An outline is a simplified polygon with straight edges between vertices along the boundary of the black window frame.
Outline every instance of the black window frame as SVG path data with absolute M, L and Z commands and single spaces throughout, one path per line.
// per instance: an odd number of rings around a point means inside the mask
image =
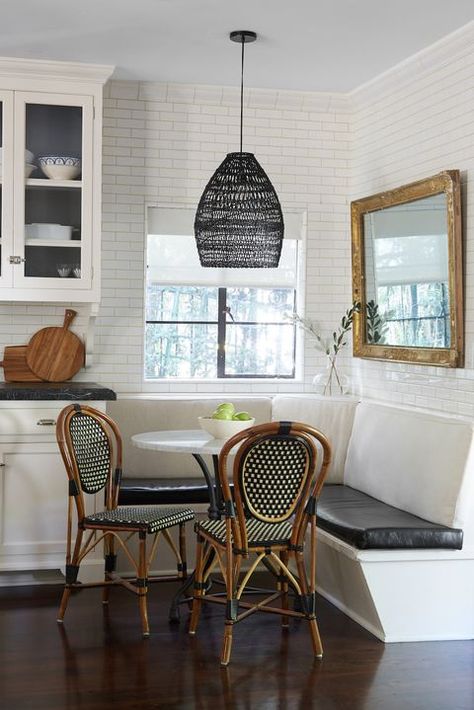
M 216 379 L 257 379 L 261 380 L 278 379 L 293 380 L 296 375 L 296 325 L 293 323 L 293 366 L 291 374 L 273 374 L 265 375 L 256 373 L 250 374 L 226 374 L 225 370 L 226 356 L 226 343 L 227 325 L 235 323 L 241 325 L 289 326 L 291 322 L 271 321 L 235 321 L 227 304 L 227 287 L 217 287 L 218 293 L 218 299 L 217 320 L 199 320 L 195 321 L 181 320 L 151 320 L 145 319 L 145 326 L 154 324 L 187 325 L 191 323 L 195 325 L 217 325 L 217 358 Z M 293 312 L 296 308 L 297 290 L 293 287 Z M 162 379 L 160 378 L 146 378 L 150 379 Z M 207 378 L 194 378 L 198 380 Z M 250 288 L 260 288 L 251 286 Z

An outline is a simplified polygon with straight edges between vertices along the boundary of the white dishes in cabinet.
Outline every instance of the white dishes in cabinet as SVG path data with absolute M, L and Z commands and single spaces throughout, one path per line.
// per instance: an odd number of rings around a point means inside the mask
M 58 240 L 71 240 L 73 227 L 65 225 L 44 223 L 25 224 L 25 238 L 29 240 L 32 239 L 40 239 L 53 241 Z
M 72 180 L 79 176 L 81 172 L 81 160 L 78 158 L 67 156 L 43 156 L 38 158 L 39 165 L 44 174 L 50 179 L 55 180 Z

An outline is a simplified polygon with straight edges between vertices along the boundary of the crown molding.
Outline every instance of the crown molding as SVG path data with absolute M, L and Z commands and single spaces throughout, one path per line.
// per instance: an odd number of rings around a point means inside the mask
M 20 58 L 0 57 L 0 76 L 19 79 L 33 79 L 51 80 L 79 82 L 90 82 L 104 84 L 111 76 L 115 67 L 111 65 L 103 65 L 72 62 L 64 62 L 45 60 L 37 60 Z
M 461 57 L 472 53 L 474 38 L 474 20 L 414 54 L 409 56 L 401 62 L 349 92 L 346 96 L 356 105 L 379 98 L 414 80 L 417 80 L 438 70 L 444 66 L 452 63 Z

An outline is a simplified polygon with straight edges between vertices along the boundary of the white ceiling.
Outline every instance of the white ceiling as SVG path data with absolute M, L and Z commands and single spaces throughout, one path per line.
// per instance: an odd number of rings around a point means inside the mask
M 394 3 L 383 0 L 198 0 L 40 0 L 1 0 L 0 56 L 79 61 L 117 65 L 114 78 L 224 85 L 238 85 L 240 69 L 240 47 L 227 39 L 231 30 L 248 29 L 258 32 L 259 40 L 246 48 L 245 86 L 318 91 L 349 91 L 474 19 L 474 0 L 398 0 Z

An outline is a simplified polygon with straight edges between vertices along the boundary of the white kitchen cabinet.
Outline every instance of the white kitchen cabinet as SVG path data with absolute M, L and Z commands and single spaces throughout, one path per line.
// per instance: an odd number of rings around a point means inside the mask
M 101 171 L 102 131 L 102 86 L 112 71 L 112 67 L 53 62 L 0 59 L 1 181 L 0 300 L 74 302 L 98 302 L 100 297 Z M 49 176 L 42 171 L 40 157 L 80 159 L 80 174 L 65 177 Z
M 1 401 L 0 406 L 0 585 L 9 584 L 18 572 L 35 572 L 42 570 L 56 571 L 58 582 L 65 565 L 66 535 L 68 496 L 68 479 L 55 437 L 55 425 L 58 414 L 70 402 L 60 401 L 30 401 L 8 402 Z M 82 563 L 79 578 L 83 581 L 93 581 L 103 578 L 103 560 L 102 549 L 99 545 Z M 88 402 L 97 409 L 105 410 L 105 402 Z M 98 493 L 97 505 L 102 508 L 103 500 Z M 95 506 L 95 500 L 89 495 L 89 505 Z

